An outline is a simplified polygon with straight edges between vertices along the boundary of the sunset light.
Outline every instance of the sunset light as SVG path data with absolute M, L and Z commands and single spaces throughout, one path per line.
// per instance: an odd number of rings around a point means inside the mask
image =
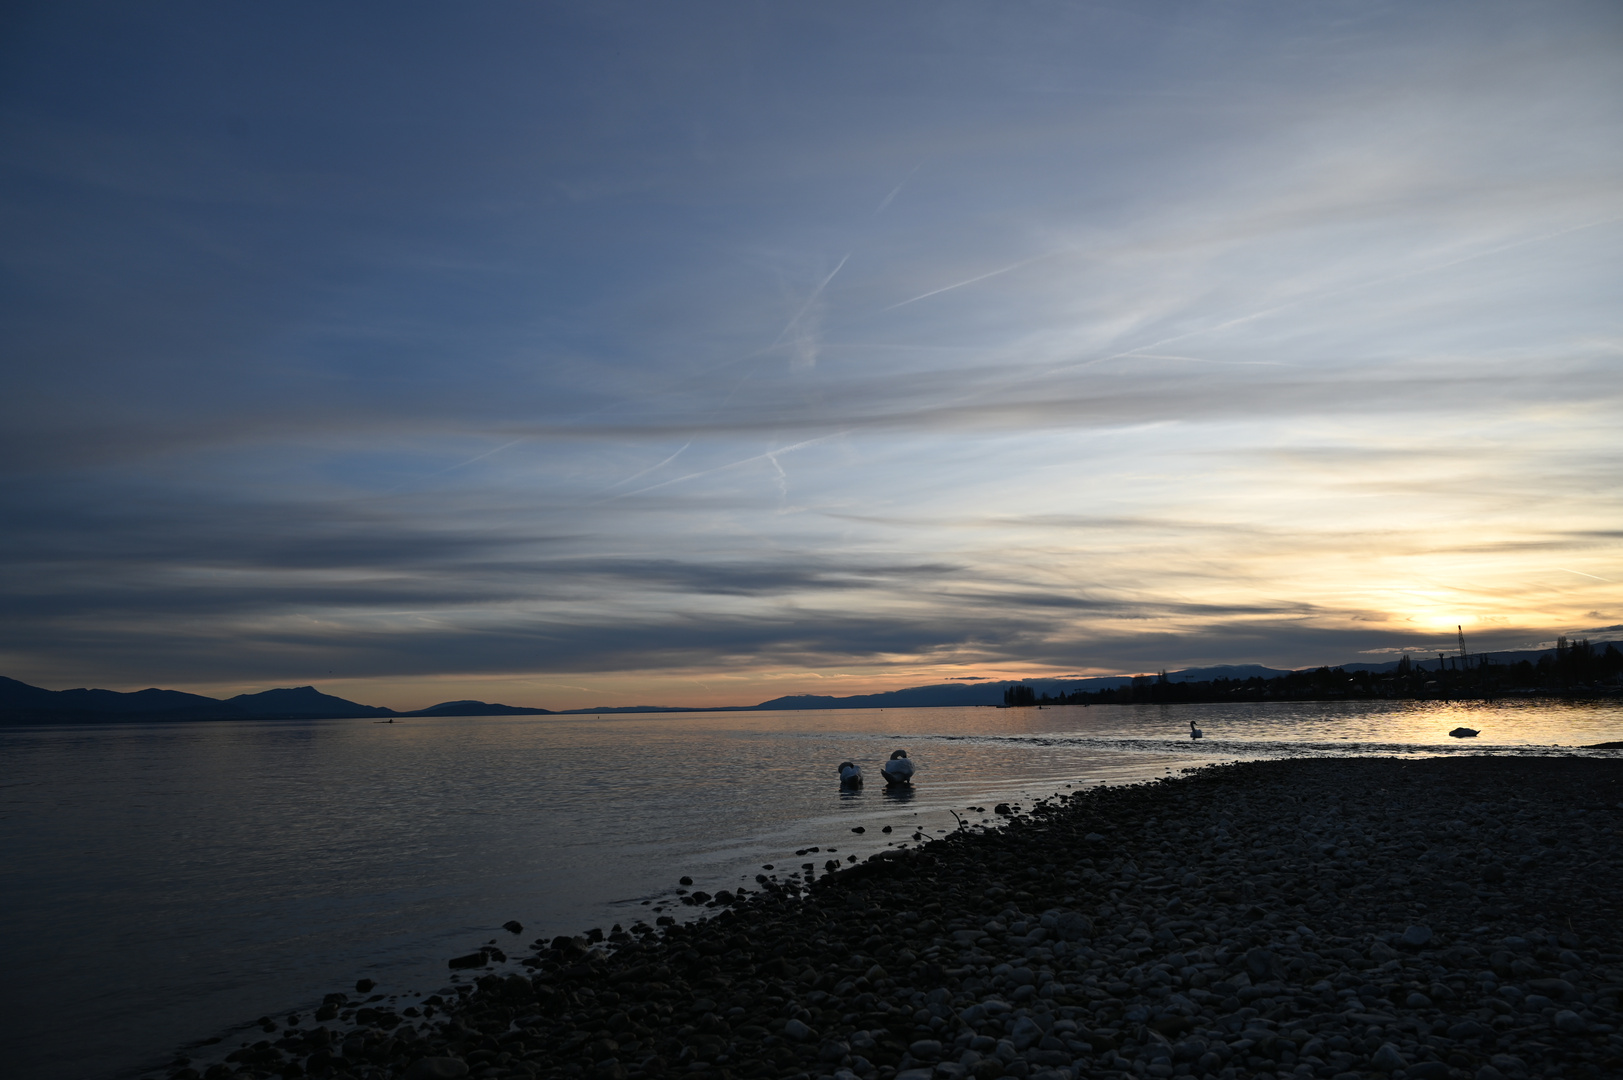
M 1623 6 L 1615 0 L 787 0 L 165 3 L 10 0 L 0 22 L 0 835 L 5 887 L 0 1072 L 28 1080 L 1594 1080 L 1623 1072 Z

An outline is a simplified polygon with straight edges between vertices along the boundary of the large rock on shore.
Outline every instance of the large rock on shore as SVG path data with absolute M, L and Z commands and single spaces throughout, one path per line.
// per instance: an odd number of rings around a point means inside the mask
M 1582 759 L 1477 758 L 1416 760 L 1297 760 L 1212 768 L 1178 779 L 1054 798 L 988 832 L 967 831 L 798 884 L 771 882 L 700 923 L 613 933 L 604 942 L 559 938 L 523 961 L 527 974 L 484 974 L 464 997 L 429 998 L 418 1017 L 378 1017 L 329 1051 L 333 1035 L 288 1036 L 240 1058 L 217 1075 L 426 1078 L 462 1062 L 475 1078 L 763 1080 L 954 1080 L 1126 1078 L 1474 1080 L 1623 1077 L 1623 941 L 1618 928 L 1623 884 L 1623 763 Z

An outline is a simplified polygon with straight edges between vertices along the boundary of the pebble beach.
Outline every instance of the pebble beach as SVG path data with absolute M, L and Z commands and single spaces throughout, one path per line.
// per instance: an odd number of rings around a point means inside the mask
M 1623 928 L 1623 762 L 1602 757 L 1478 757 L 1419 759 L 1299 759 L 1210 767 L 1154 783 L 1088 789 L 1026 806 L 994 806 L 997 828 L 972 827 L 853 863 L 809 853 L 803 863 L 763 866 L 753 890 L 686 894 L 693 917 L 525 943 L 520 925 L 450 961 L 444 990 L 412 1000 L 366 981 L 330 995 L 316 1014 L 270 1020 L 258 1041 L 178 1061 L 157 1076 L 179 1080 L 307 1076 L 337 1080 L 479 1078 L 751 1080 L 1079 1080 L 1084 1077 L 1453 1080 L 1623 1076 Z

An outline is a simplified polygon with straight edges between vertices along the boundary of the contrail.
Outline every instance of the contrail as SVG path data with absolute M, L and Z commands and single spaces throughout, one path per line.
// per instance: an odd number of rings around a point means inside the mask
M 1561 571 L 1610 583 L 1615 583 L 1614 579 L 1608 579 L 1584 572 L 1572 570 L 1567 568 L 1557 568 Z
M 781 467 L 776 460 L 777 456 L 824 442 L 848 434 L 842 430 L 725 464 L 708 469 L 674 478 L 633 491 L 614 496 L 614 500 L 635 496 L 667 486 L 699 478 L 736 467 L 765 460 L 771 460 L 781 475 Z
M 599 492 L 601 495 L 658 470 L 671 463 L 693 444 L 691 438 L 688 442 L 664 460 L 654 465 L 613 484 Z
M 514 440 L 483 453 L 433 472 L 419 476 L 417 480 L 431 479 L 470 465 L 480 460 L 487 458 L 513 446 L 529 440 L 529 435 Z M 388 490 L 393 491 L 399 491 L 409 481 L 403 481 Z
M 796 314 L 789 321 L 768 349 L 776 348 L 805 315 L 821 293 L 839 272 L 850 258 L 852 253 L 847 253 L 830 273 L 813 291 Z
M 457 469 L 491 456 L 520 443 L 526 440 L 524 438 L 520 438 L 486 452 L 430 475 L 433 476 Z
M 1248 361 L 1222 360 L 1167 354 L 1150 353 L 1135 350 L 1127 355 L 1134 358 L 1156 359 L 1239 366 L 1271 366 L 1300 367 L 1300 365 L 1283 362 L 1265 361 Z
M 775 482 L 780 490 L 780 504 L 787 499 L 788 491 L 788 481 L 787 474 L 778 459 L 777 453 L 775 452 L 767 455 L 776 472 Z
M 1053 252 L 1029 259 L 953 284 L 939 288 L 883 308 L 882 311 L 890 311 L 942 293 L 960 288 L 1001 275 L 1037 262 L 1057 256 L 1061 252 Z
M 923 165 L 922 160 L 890 191 L 874 211 L 872 216 L 876 216 L 887 208 L 892 201 Z

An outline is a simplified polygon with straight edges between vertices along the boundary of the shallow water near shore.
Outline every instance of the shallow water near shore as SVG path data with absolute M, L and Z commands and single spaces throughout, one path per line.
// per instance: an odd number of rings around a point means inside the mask
M 372 977 L 381 993 L 432 992 L 447 983 L 446 959 L 494 938 L 514 950 L 532 938 L 651 918 L 656 906 L 686 917 L 694 910 L 671 903 L 680 874 L 707 891 L 749 885 L 767 862 L 778 874 L 872 852 L 990 816 L 966 808 L 1037 799 L 1069 785 L 1132 782 L 1215 761 L 1304 754 L 1558 753 L 1565 747 L 1623 739 L 1623 705 L 1359 702 L 1025 709 L 924 709 L 655 715 L 252 722 L 0 728 L 7 768 L 0 794 L 5 893 L 0 935 L 9 964 L 0 1052 L 10 1075 L 47 1078 L 128 1076 L 156 1067 L 181 1045 L 239 1027 L 259 1016 L 309 1010 L 326 993 Z M 896 797 L 876 782 L 878 765 L 899 745 L 920 765 L 913 792 Z M 855 794 L 838 791 L 833 766 L 847 757 L 866 766 L 871 786 Z M 1445 732 L 1459 725 L 1481 729 L 1476 740 L 1450 740 Z M 498 929 L 509 918 L 526 924 L 521 938 Z M 1190 719 L 1207 732 L 1199 742 L 1187 738 Z

